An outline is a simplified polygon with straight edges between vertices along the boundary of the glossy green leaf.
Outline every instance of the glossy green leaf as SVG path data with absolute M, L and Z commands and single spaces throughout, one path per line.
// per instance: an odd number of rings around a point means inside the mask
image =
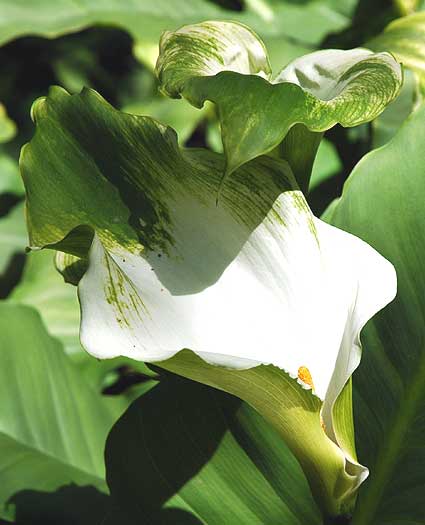
M 79 323 L 80 317 L 76 289 L 69 285 L 64 285 L 62 277 L 55 269 L 53 262 L 53 254 L 50 250 L 45 252 L 33 252 L 28 255 L 22 279 L 9 297 L 12 301 L 31 306 L 38 310 L 50 334 L 61 340 L 67 354 L 72 358 L 78 359 L 80 354 L 85 357 L 79 341 Z
M 0 392 L 2 403 L 0 414 L 0 494 L 1 514 L 5 517 L 15 514 L 25 516 L 24 522 L 35 522 L 43 519 L 47 522 L 74 523 L 75 515 L 90 516 L 92 521 L 99 518 L 99 513 L 106 513 L 104 506 L 97 506 L 107 489 L 104 480 L 104 470 L 102 454 L 105 438 L 118 412 L 112 412 L 98 394 L 87 386 L 78 371 L 65 355 L 59 342 L 48 335 L 37 313 L 32 308 L 3 302 L 0 306 Z M 82 502 L 87 492 L 94 497 L 86 497 L 86 508 Z M 55 503 L 62 500 L 63 507 L 56 508 Z
M 383 147 L 370 153 L 357 165 L 345 186 L 343 195 L 332 214 L 332 222 L 366 240 L 394 264 L 398 277 L 398 293 L 395 302 L 368 324 L 363 334 L 364 354 L 361 366 L 354 377 L 357 438 L 360 458 L 370 466 L 370 479 L 361 490 L 353 525 L 382 525 L 392 523 L 402 525 L 422 523 L 425 515 L 425 501 L 423 497 L 425 482 L 425 450 L 423 443 L 425 416 L 425 349 L 424 345 L 425 285 L 423 266 L 425 243 L 422 233 L 425 229 L 424 211 L 425 181 L 423 174 L 423 162 L 425 147 L 425 107 L 423 106 L 407 120 L 393 140 Z
M 27 231 L 26 231 L 24 215 L 24 208 L 23 204 L 17 204 L 6 216 L 0 217 L 0 274 L 4 272 L 6 269 L 12 256 L 17 253 L 23 253 L 28 243 Z
M 88 90 L 73 96 L 53 87 L 48 98 L 37 101 L 32 111 L 38 127 L 34 139 L 22 150 L 21 167 L 28 197 L 28 220 L 31 246 L 54 247 L 85 257 L 90 247 L 89 267 L 78 287 L 83 312 L 81 333 L 84 346 L 95 357 L 110 358 L 120 355 L 156 363 L 194 379 L 213 385 L 247 400 L 274 425 L 302 464 L 319 504 L 330 514 L 340 513 L 351 504 L 353 493 L 367 471 L 357 463 L 350 450 L 339 450 L 333 429 L 332 406 L 361 357 L 358 334 L 365 321 L 394 297 L 395 281 L 392 267 L 362 242 L 314 219 L 298 189 L 286 162 L 263 156 L 239 170 L 224 190 L 220 207 L 214 200 L 223 168 L 222 156 L 203 150 L 179 150 L 174 132 L 151 119 L 124 114 L 113 109 L 95 92 Z M 311 372 L 317 397 L 302 387 L 312 386 Z M 187 351 L 174 356 L 183 348 L 193 348 L 201 357 Z M 282 333 L 281 319 L 291 319 Z M 274 385 L 272 390 L 264 390 L 264 380 Z M 322 413 L 327 429 L 324 433 L 319 419 Z M 311 331 L 297 329 L 309 322 Z M 259 365 L 270 362 L 282 368 Z
M 313 501 L 307 483 L 297 462 L 276 432 L 251 408 L 236 398 L 201 385 L 171 376 L 166 378 L 150 393 L 136 401 L 118 421 L 109 435 L 106 447 L 107 480 L 113 498 L 120 504 L 123 514 L 129 514 L 137 524 L 141 521 L 147 525 L 162 523 L 219 525 L 224 522 L 257 525 L 261 523 L 295 525 L 321 525 L 320 513 Z
M 402 81 L 400 67 L 390 55 L 385 53 L 375 54 L 361 48 L 349 51 L 331 50 L 320 51 L 297 59 L 285 68 L 272 80 L 267 54 L 263 43 L 254 33 L 244 26 L 228 22 L 205 22 L 191 26 L 186 26 L 177 31 L 163 33 L 160 44 L 160 53 L 156 69 L 162 91 L 170 97 L 184 97 L 196 107 L 201 107 L 207 99 L 216 103 L 220 120 L 223 145 L 226 158 L 225 174 L 229 175 L 238 167 L 261 154 L 268 153 L 281 143 L 294 124 L 302 124 L 312 132 L 322 132 L 339 123 L 347 127 L 354 126 L 375 119 L 398 94 Z M 290 159 L 291 168 L 297 171 Z M 315 148 L 310 165 L 314 158 Z

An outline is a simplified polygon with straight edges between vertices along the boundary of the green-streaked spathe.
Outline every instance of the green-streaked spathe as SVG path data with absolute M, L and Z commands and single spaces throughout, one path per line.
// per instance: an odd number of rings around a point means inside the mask
M 227 176 L 244 163 L 262 154 L 269 152 L 281 143 L 294 124 L 302 124 L 312 132 L 322 132 L 339 123 L 347 127 L 353 126 L 375 119 L 398 94 L 402 81 L 401 68 L 393 57 L 387 53 L 375 54 L 365 49 L 319 51 L 297 59 L 273 78 L 264 44 L 249 28 L 237 23 L 211 21 L 184 27 L 174 32 L 164 32 L 160 44 L 160 53 L 156 68 L 162 91 L 173 98 L 182 96 L 197 107 L 201 107 L 207 99 L 217 104 L 226 161 Z
M 88 351 L 97 357 L 106 358 L 122 355 L 151 362 L 240 396 L 256 408 L 277 429 L 302 464 L 318 503 L 327 514 L 335 515 L 347 509 L 366 471 L 352 456 L 353 437 L 334 429 L 332 407 L 360 358 L 359 332 L 367 320 L 395 296 L 395 278 L 392 266 L 363 242 L 313 218 L 286 162 L 263 155 L 236 171 L 224 188 L 219 207 L 215 200 L 224 162 L 223 156 L 199 149 L 180 151 L 174 131 L 151 119 L 117 112 L 91 89 L 71 97 L 60 88 L 53 88 L 48 98 L 37 101 L 32 111 L 38 127 L 35 136 L 22 152 L 21 168 L 26 188 L 30 242 L 32 247 L 53 247 L 80 257 L 89 255 L 89 267 L 78 287 L 82 313 L 81 339 Z M 339 446 L 337 434 L 352 442 L 349 450 Z M 324 418 L 326 434 L 321 427 L 320 415 Z

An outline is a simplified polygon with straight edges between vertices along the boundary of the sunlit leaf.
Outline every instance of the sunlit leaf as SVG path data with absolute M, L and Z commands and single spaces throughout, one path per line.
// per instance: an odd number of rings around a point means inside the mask
M 425 484 L 425 450 L 423 443 L 425 416 L 425 349 L 424 345 L 425 285 L 423 267 L 425 245 L 422 233 L 425 228 L 423 206 L 425 191 L 425 181 L 423 168 L 425 145 L 425 106 L 413 113 L 394 138 L 385 146 L 368 154 L 354 170 L 346 184 L 342 198 L 335 207 L 332 216 L 333 223 L 361 237 L 377 249 L 394 264 L 398 277 L 398 292 L 396 300 L 367 326 L 363 333 L 364 355 L 360 368 L 354 377 L 357 438 L 360 458 L 370 466 L 370 479 L 361 491 L 353 524 L 358 525 L 410 524 L 422 522 L 425 511 L 423 492 Z
M 73 524 L 76 517 L 90 516 L 92 520 L 99 519 L 100 513 L 106 513 L 104 502 L 99 506 L 107 490 L 104 480 L 104 470 L 102 452 L 105 438 L 119 411 L 111 411 L 99 395 L 85 384 L 81 375 L 65 355 L 58 341 L 49 336 L 37 313 L 30 307 L 9 304 L 2 302 L 0 306 L 0 390 L 2 406 L 0 413 L 0 516 L 21 516 L 24 522 L 41 520 Z M 55 494 L 63 506 L 55 507 Z M 86 504 L 81 504 L 87 491 L 92 497 L 85 496 Z

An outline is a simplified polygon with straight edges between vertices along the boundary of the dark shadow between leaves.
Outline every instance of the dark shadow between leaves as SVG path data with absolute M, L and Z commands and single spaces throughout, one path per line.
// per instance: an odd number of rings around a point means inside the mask
M 172 508 L 168 508 L 149 515 L 145 514 L 142 516 L 131 516 L 125 515 L 123 511 L 117 508 L 112 511 L 100 525 L 204 525 L 204 522 L 200 521 L 197 517 L 181 509 Z
M 33 490 L 23 490 L 13 496 L 8 503 L 15 506 L 15 522 L 0 521 L 0 525 L 119 525 L 184 525 L 202 525 L 198 518 L 183 510 L 170 508 L 161 510 L 150 516 L 144 513 L 142 519 L 126 516 L 126 512 L 113 506 L 112 498 L 91 486 L 66 485 L 51 493 Z
M 25 263 L 25 255 L 22 253 L 15 253 L 11 258 L 4 273 L 0 274 L 0 299 L 5 299 L 11 292 L 21 279 Z

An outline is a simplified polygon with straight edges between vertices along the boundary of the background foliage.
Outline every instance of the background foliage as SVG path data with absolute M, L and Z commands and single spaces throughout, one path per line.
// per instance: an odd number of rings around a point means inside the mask
M 422 441 L 425 428 L 425 275 L 423 267 L 425 112 L 422 99 L 425 64 L 425 5 L 416 0 L 174 0 L 34 1 L 0 0 L 0 369 L 0 516 L 8 523 L 61 523 L 65 524 L 125 523 L 211 525 L 223 523 L 317 525 L 322 522 L 299 465 L 279 437 L 254 411 L 234 397 L 126 359 L 98 362 L 83 351 L 78 340 L 79 309 L 75 291 L 55 270 L 51 252 L 24 253 L 27 244 L 22 187 L 18 171 L 19 150 L 34 132 L 29 107 L 55 83 L 76 94 L 84 86 L 93 87 L 116 107 L 131 113 L 150 115 L 176 129 L 182 146 L 222 149 L 217 121 L 212 105 L 198 111 L 185 102 L 166 99 L 159 94 L 153 71 L 161 31 L 208 19 L 233 19 L 250 25 L 264 39 L 276 70 L 297 56 L 319 49 L 365 46 L 377 51 L 390 51 L 406 65 L 403 90 L 398 99 L 372 124 L 349 129 L 336 127 L 326 133 L 315 162 L 308 200 L 315 214 L 369 242 L 395 265 L 399 281 L 398 299 L 367 326 L 363 338 L 365 355 L 353 379 L 358 458 L 371 469 L 370 479 L 362 486 L 353 524 L 417 525 L 425 522 L 425 448 Z M 102 455 L 106 441 L 106 474 Z

